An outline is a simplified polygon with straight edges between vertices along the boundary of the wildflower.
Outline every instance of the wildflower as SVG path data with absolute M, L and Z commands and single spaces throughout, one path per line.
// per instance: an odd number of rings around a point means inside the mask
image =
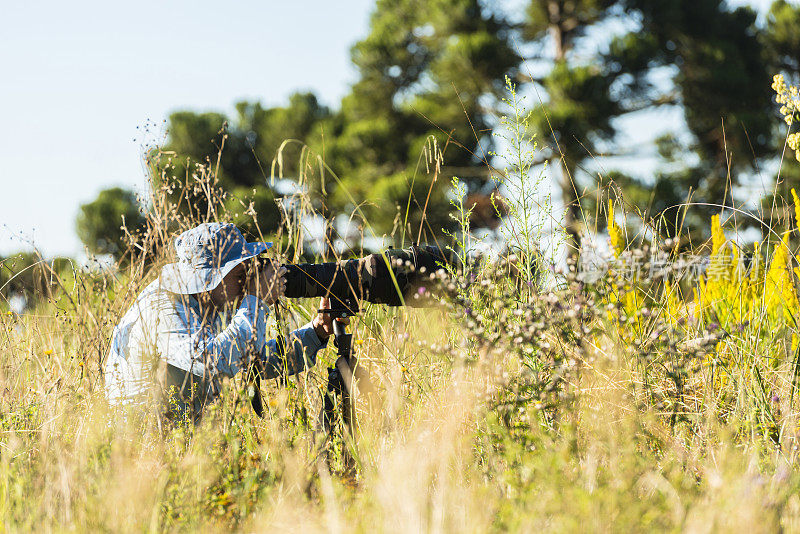
M 738 248 L 729 244 L 722 227 L 719 215 L 714 215 L 711 221 L 712 243 L 712 251 L 706 271 L 705 279 L 700 279 L 698 284 L 701 316 L 709 314 L 713 317 L 718 318 L 723 325 L 741 321 L 745 307 L 740 300 L 744 298 L 742 288 L 749 282 L 742 277 Z
M 365 342 L 364 341 L 363 339 L 356 339 L 354 344 L 361 345 Z
M 48 349 L 44 351 L 44 355 L 48 356 L 53 354 L 53 350 L 52 349 Z
M 620 227 L 616 225 L 614 218 L 614 212 L 613 203 L 609 198 L 608 205 L 608 224 L 609 240 L 614 253 L 615 257 L 619 257 L 625 247 L 624 240 Z
M 796 315 L 800 309 L 800 303 L 794 288 L 794 283 L 789 265 L 788 231 L 775 247 L 772 260 L 766 274 L 765 297 L 768 311 L 773 319 L 777 320 L 781 309 L 786 320 Z
M 684 312 L 682 299 L 680 295 L 680 289 L 678 285 L 671 284 L 669 280 L 665 280 L 664 293 L 666 297 L 666 312 L 669 320 L 674 324 L 682 324 Z
M 795 222 L 800 230 L 800 199 L 797 194 L 794 187 L 793 189 L 792 187 L 791 192 L 793 199 L 795 214 Z
M 789 148 L 795 151 L 796 160 L 800 161 L 800 133 L 790 134 L 787 138 L 787 144 Z
M 13 316 L 13 312 L 10 310 L 5 313 L 9 316 Z
M 781 74 L 775 74 L 773 80 L 772 89 L 781 96 L 785 91 L 786 86 L 784 76 Z
M 796 114 L 800 112 L 800 88 L 793 86 L 788 88 L 782 75 L 778 74 L 774 76 L 772 87 L 776 94 L 776 102 L 781 105 L 779 112 L 782 114 L 787 125 L 792 126 Z M 787 136 L 787 144 L 790 149 L 795 151 L 795 157 L 800 162 L 800 135 L 794 133 Z

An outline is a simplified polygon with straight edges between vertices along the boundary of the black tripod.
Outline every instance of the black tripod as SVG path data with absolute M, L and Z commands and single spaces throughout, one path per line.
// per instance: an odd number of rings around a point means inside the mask
M 355 316 L 359 310 L 356 300 L 351 299 L 332 299 L 329 309 L 321 309 L 318 313 L 326 313 L 331 315 L 334 334 L 334 345 L 337 349 L 337 359 L 333 367 L 328 368 L 328 378 L 327 387 L 319 417 L 319 427 L 330 435 L 336 422 L 335 398 L 339 397 L 341 409 L 342 422 L 351 438 L 355 432 L 355 410 L 353 385 L 356 366 L 356 359 L 352 352 L 352 334 L 346 332 L 346 325 L 337 320 Z
M 317 424 L 317 432 L 324 432 L 327 438 L 331 437 L 337 422 L 336 400 L 338 396 L 342 423 L 346 431 L 345 439 L 354 438 L 357 426 L 355 415 L 355 398 L 354 381 L 368 387 L 369 381 L 362 367 L 357 366 L 357 361 L 352 352 L 352 335 L 346 331 L 346 325 L 338 320 L 354 316 L 360 311 L 357 300 L 350 298 L 342 299 L 330 298 L 329 309 L 321 309 L 317 312 L 331 315 L 334 334 L 334 345 L 337 349 L 337 358 L 333 367 L 328 368 L 327 386 Z M 260 383 L 261 373 L 258 365 L 254 365 L 251 369 L 252 390 L 251 403 L 254 410 L 259 417 L 263 417 L 263 405 L 260 392 Z M 352 470 L 355 465 L 354 458 L 345 452 L 345 464 L 348 470 Z M 278 331 L 278 353 L 285 354 L 284 342 L 282 332 Z

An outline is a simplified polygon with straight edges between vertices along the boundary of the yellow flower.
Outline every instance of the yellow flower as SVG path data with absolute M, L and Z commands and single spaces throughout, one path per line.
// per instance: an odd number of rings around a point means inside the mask
M 8 316 L 12 316 L 13 314 L 13 312 L 9 310 L 9 311 L 6 312 Z
M 787 138 L 787 144 L 791 149 L 796 150 L 800 147 L 800 132 L 798 133 L 790 134 Z
M 723 229 L 722 230 L 720 219 L 720 215 L 719 214 L 712 216 L 711 224 L 712 238 L 712 255 L 717 254 L 726 240 Z
M 794 206 L 795 212 L 795 222 L 800 230 L 800 199 L 797 194 L 794 187 L 793 189 L 792 187 L 791 192 L 793 199 Z
M 364 341 L 363 339 L 356 339 L 354 344 L 361 345 L 365 342 Z
M 49 356 L 53 354 L 53 350 L 52 349 L 48 349 L 44 351 L 44 354 Z
M 776 94 L 776 103 L 781 104 L 780 111 L 787 125 L 792 125 L 796 114 L 800 113 L 800 88 L 793 86 L 787 86 L 782 75 L 774 75 L 772 87 Z M 787 139 L 787 144 L 790 149 L 795 152 L 795 156 L 800 162 L 800 137 L 797 132 L 789 135 Z
M 613 202 L 609 199 L 608 204 L 608 217 L 607 215 L 608 224 L 609 240 L 615 257 L 618 257 L 623 251 L 625 247 L 624 239 L 622 235 L 622 229 L 615 223 L 614 214 Z
M 685 315 L 685 310 L 683 306 L 683 299 L 681 298 L 679 286 L 671 284 L 669 280 L 666 280 L 664 284 L 664 294 L 666 297 L 666 304 L 665 309 L 668 319 L 671 324 L 675 325 L 679 319 Z
M 786 87 L 784 77 L 782 74 L 775 74 L 773 78 L 773 82 L 772 86 L 773 90 L 780 95 L 784 93 Z
M 786 232 L 780 242 L 776 244 L 772 259 L 766 274 L 766 281 L 764 292 L 768 312 L 773 319 L 777 321 L 782 313 L 787 320 L 797 316 L 800 303 L 794 288 L 794 283 L 789 263 L 788 232 Z
M 705 281 L 701 278 L 698 285 L 700 303 L 700 310 L 707 318 L 726 326 L 732 321 L 740 322 L 744 313 L 744 303 L 742 299 L 746 281 L 742 279 L 739 252 L 735 246 L 729 245 L 720 221 L 720 215 L 714 215 L 711 220 L 712 250 L 706 272 Z

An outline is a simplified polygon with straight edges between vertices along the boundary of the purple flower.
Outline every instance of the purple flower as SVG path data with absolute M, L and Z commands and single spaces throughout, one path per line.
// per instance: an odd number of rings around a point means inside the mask
M 749 321 L 747 321 L 740 323 L 738 326 L 738 330 L 739 332 L 743 332 L 747 327 L 749 325 Z
M 425 294 L 426 290 L 426 288 L 424 287 L 420 287 L 417 292 L 418 292 L 419 295 L 421 295 Z

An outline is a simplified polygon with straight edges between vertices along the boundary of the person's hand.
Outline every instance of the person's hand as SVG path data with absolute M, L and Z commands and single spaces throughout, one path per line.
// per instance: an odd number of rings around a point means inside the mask
M 286 282 L 285 278 L 286 268 L 272 260 L 261 263 L 257 273 L 249 279 L 247 286 L 247 293 L 254 295 L 269 304 L 276 302 L 285 293 Z
M 316 333 L 320 340 L 325 341 L 330 335 L 334 333 L 333 324 L 333 320 L 330 313 L 318 313 L 312 321 L 312 324 Z M 328 297 L 322 297 L 320 303 L 319 309 L 329 309 L 330 305 Z M 335 320 L 346 325 L 350 323 L 350 318 L 338 318 Z

